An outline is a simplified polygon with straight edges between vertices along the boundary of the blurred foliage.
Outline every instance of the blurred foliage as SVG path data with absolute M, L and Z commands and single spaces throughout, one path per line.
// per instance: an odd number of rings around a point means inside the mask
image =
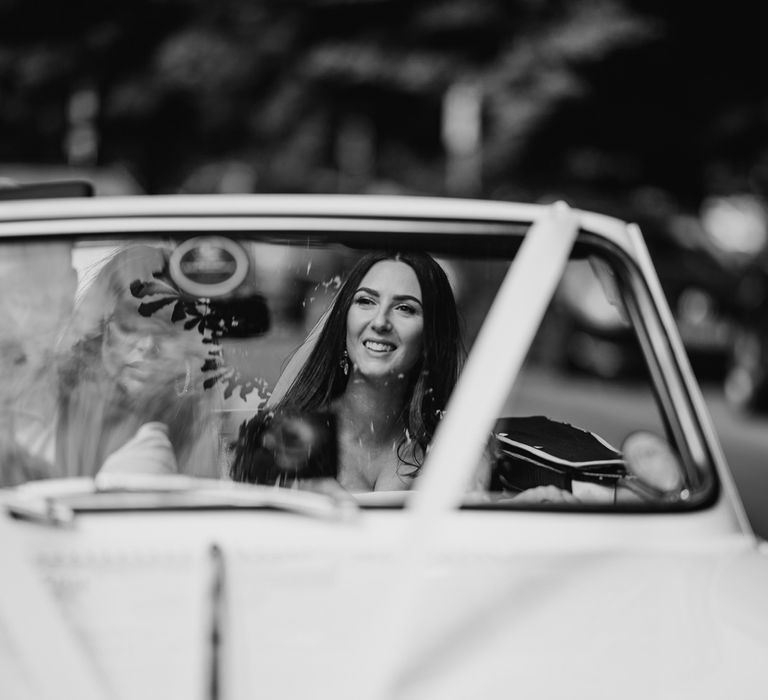
M 83 158 L 92 152 L 100 165 L 124 164 L 149 192 L 245 190 L 270 191 L 386 191 L 446 192 L 446 153 L 441 134 L 444 95 L 458 81 L 475 86 L 482 101 L 482 156 L 478 168 L 479 189 L 471 194 L 532 199 L 560 193 L 599 191 L 609 200 L 642 188 L 659 188 L 691 206 L 713 191 L 765 189 L 768 171 L 768 83 L 757 77 L 762 31 L 747 0 L 735 0 L 727 8 L 685 7 L 653 0 L 227 0 L 214 3 L 197 0 L 71 0 L 0 0 L 0 162 L 23 161 L 59 163 L 77 156 L 71 145 L 77 93 L 95 94 L 97 107 L 90 117 L 98 140 L 81 138 Z

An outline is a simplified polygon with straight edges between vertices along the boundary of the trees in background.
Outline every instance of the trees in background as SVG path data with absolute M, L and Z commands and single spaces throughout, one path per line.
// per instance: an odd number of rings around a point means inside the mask
M 405 191 L 530 198 L 598 191 L 610 198 L 654 187 L 693 207 L 708 191 L 765 187 L 768 84 L 754 79 L 758 61 L 758 25 L 744 20 L 747 0 L 735 0 L 730 14 L 695 7 L 696 18 L 664 3 L 612 0 L 266 0 L 131 0 L 59 2 L 52 0 L 4 0 L 0 10 L 0 161 L 72 162 L 78 165 L 124 163 L 148 191 Z

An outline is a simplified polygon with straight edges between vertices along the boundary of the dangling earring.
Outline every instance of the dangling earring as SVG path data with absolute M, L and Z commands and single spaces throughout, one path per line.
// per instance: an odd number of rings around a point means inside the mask
M 341 359 L 339 364 L 345 376 L 349 374 L 350 366 L 349 357 L 347 349 L 345 348 L 342 353 Z
M 179 383 L 177 382 L 175 387 L 176 389 L 176 394 L 179 398 L 184 395 L 189 391 L 191 384 L 191 369 L 189 361 L 185 360 L 186 369 L 184 383 L 181 389 L 179 387 Z

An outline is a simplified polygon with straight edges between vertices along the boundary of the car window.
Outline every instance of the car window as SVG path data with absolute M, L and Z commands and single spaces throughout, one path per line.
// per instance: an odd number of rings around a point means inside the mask
M 501 467 L 494 481 L 495 488 L 510 493 L 531 489 L 565 489 L 585 503 L 617 502 L 625 495 L 627 502 L 643 502 L 621 487 L 630 475 L 624 453 L 624 442 L 637 433 L 653 435 L 669 447 L 668 476 L 677 489 L 683 484 L 683 467 L 670 442 L 661 406 L 638 334 L 630 319 L 619 278 L 609 259 L 594 254 L 570 260 L 514 387 L 510 390 L 498 428 Z
M 384 362 L 403 362 L 401 371 L 388 371 L 410 396 L 397 418 L 401 431 L 386 454 L 366 452 L 366 465 L 341 485 L 353 492 L 411 490 L 428 455 L 430 439 L 446 407 L 465 352 L 470 352 L 512 259 L 496 251 L 431 249 L 425 257 L 440 270 L 435 285 L 444 279 L 456 305 L 456 333 L 429 283 L 415 286 L 401 258 L 382 258 L 361 277 L 348 301 L 345 329 L 333 329 L 335 305 L 349 275 L 378 250 L 308 237 L 189 235 L 158 239 L 86 238 L 38 242 L 3 242 L 0 260 L 0 308 L 5 326 L 0 351 L 2 486 L 37 480 L 114 473 L 176 474 L 296 486 L 303 478 L 333 476 L 338 465 L 364 459 L 339 423 L 338 385 L 374 376 Z M 490 505 L 511 503 L 520 493 L 540 487 L 569 493 L 568 503 L 616 506 L 628 473 L 623 449 L 626 439 L 639 432 L 656 436 L 664 447 L 672 487 L 637 489 L 633 498 L 673 503 L 691 485 L 648 364 L 648 352 L 630 312 L 632 293 L 614 259 L 580 250 L 569 262 L 519 377 L 489 434 L 479 483 Z M 343 335 L 350 350 L 317 359 L 323 377 L 304 376 L 319 346 Z M 509 318 L 509 343 L 515 342 L 515 319 Z

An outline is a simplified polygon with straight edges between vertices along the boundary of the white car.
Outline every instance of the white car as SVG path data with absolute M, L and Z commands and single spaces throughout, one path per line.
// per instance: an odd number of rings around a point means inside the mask
M 764 698 L 768 690 L 763 663 L 768 654 L 768 562 L 765 545 L 752 532 L 637 226 L 559 203 L 552 206 L 421 197 L 252 195 L 43 199 L 0 203 L 0 504 L 0 698 L 238 699 L 253 698 Z M 290 487 L 233 481 L 231 459 L 241 423 L 264 409 L 288 360 L 325 313 L 350 266 L 367 250 L 429 251 L 447 273 L 459 310 L 469 355 L 412 488 L 345 491 L 331 477 L 293 480 Z M 560 341 L 555 295 L 566 270 L 596 278 L 607 310 L 632 329 L 647 366 L 646 380 L 629 385 L 565 374 L 551 360 Z M 129 406 L 132 424 L 118 423 L 108 382 L 85 388 L 72 377 L 90 376 L 138 342 L 109 302 L 115 278 L 101 274 L 118 255 L 138 248 L 168 251 L 163 270 L 129 269 L 127 278 L 148 322 L 173 307 L 175 362 L 166 363 L 164 343 L 156 342 L 157 366 L 130 365 L 130 382 L 169 393 L 150 407 Z M 484 463 L 491 470 L 480 489 L 473 480 Z M 183 403 L 200 388 L 201 403 Z

